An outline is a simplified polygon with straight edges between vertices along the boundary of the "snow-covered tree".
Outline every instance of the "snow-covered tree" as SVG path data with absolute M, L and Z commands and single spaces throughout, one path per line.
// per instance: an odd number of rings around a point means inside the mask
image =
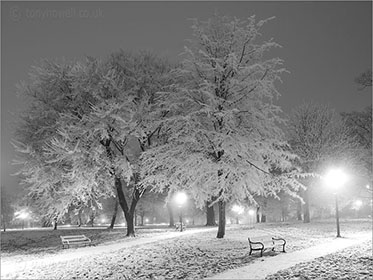
M 84 65 L 77 63 L 60 63 L 49 61 L 43 61 L 40 66 L 34 67 L 30 73 L 30 82 L 19 84 L 19 93 L 30 102 L 30 106 L 22 116 L 16 132 L 16 138 L 13 143 L 18 154 L 15 163 L 20 165 L 19 173 L 25 186 L 29 203 L 43 215 L 45 220 L 60 220 L 71 205 L 83 201 L 90 201 L 92 197 L 104 193 L 100 185 L 79 184 L 73 184 L 67 174 L 72 166 L 72 161 L 52 161 L 46 152 L 48 146 L 58 134 L 59 128 L 59 120 L 62 115 L 68 113 L 74 114 L 78 118 L 90 110 L 91 95 L 87 92 L 80 92 L 75 86 L 81 82 L 80 70 Z M 94 61 L 88 61 L 84 69 L 94 69 Z
M 230 201 L 241 201 L 246 198 L 252 199 L 254 193 L 271 193 L 283 188 L 290 189 L 286 183 L 292 181 L 294 188 L 299 187 L 290 175 L 279 176 L 276 185 L 271 170 L 275 167 L 288 172 L 291 167 L 290 160 L 292 156 L 289 152 L 279 125 L 283 122 L 280 108 L 273 103 L 279 95 L 274 84 L 285 70 L 281 66 L 282 60 L 278 58 L 266 58 L 266 53 L 269 49 L 279 46 L 271 40 L 264 42 L 260 40 L 260 29 L 266 21 L 257 22 L 254 16 L 244 20 L 216 15 L 206 22 L 195 21 L 192 27 L 194 37 L 190 46 L 185 48 L 186 57 L 180 68 L 174 72 L 177 81 L 172 89 L 158 95 L 159 104 L 158 111 L 169 112 L 162 122 L 165 133 L 165 143 L 146 151 L 142 156 L 142 185 L 150 185 L 162 192 L 166 187 L 172 193 L 179 189 L 184 189 L 191 195 L 199 207 L 203 207 L 206 202 L 214 198 L 211 204 L 219 203 L 219 220 L 218 239 L 225 236 L 225 202 Z
M 41 138 L 36 145 L 38 152 L 31 145 L 17 144 L 19 152 L 23 154 L 22 160 L 23 168 L 21 172 L 29 186 L 30 194 L 36 197 L 45 207 L 47 211 L 63 215 L 72 203 L 96 203 L 101 196 L 116 195 L 127 222 L 127 237 L 135 234 L 133 221 L 136 204 L 145 190 L 137 185 L 138 177 L 137 156 L 151 144 L 159 127 L 148 126 L 147 118 L 152 111 L 154 93 L 162 88 L 168 81 L 167 75 L 169 68 L 167 62 L 150 53 L 131 54 L 123 51 L 111 55 L 104 63 L 89 57 L 86 62 L 73 64 L 67 72 L 66 90 L 61 93 L 59 84 L 50 79 L 45 82 L 47 89 L 42 94 L 48 103 L 51 98 L 64 99 L 71 102 L 76 107 L 63 107 L 63 110 L 53 111 L 53 125 L 49 137 Z M 43 108 L 37 103 L 34 111 L 28 111 L 31 120 L 41 111 L 43 116 Z M 49 129 L 43 122 L 37 122 L 34 127 L 42 131 Z M 36 78 L 42 81 L 47 80 L 39 72 Z M 94 210 L 101 205 L 96 204 L 91 206 Z M 20 143 L 29 143 L 25 139 Z
M 99 82 L 88 89 L 94 96 L 97 101 L 91 105 L 92 110 L 80 119 L 76 118 L 74 114 L 66 114 L 60 118 L 60 137 L 53 142 L 49 151 L 59 161 L 67 155 L 74 163 L 76 167 L 70 174 L 76 178 L 81 178 L 83 174 L 76 176 L 78 172 L 84 172 L 90 178 L 100 178 L 103 173 L 111 177 L 105 182 L 115 186 L 114 190 L 127 222 L 127 236 L 134 236 L 134 215 L 136 206 L 145 189 L 138 185 L 139 173 L 137 159 L 138 155 L 149 147 L 158 138 L 154 135 L 161 129 L 147 120 L 152 114 L 152 108 L 154 104 L 154 94 L 168 84 L 169 66 L 167 62 L 150 53 L 131 54 L 121 51 L 113 55 L 101 65 L 100 70 L 102 74 L 99 78 Z
M 304 103 L 293 110 L 288 127 L 288 136 L 293 152 L 298 155 L 297 164 L 302 168 L 303 172 L 321 175 L 325 173 L 327 168 L 334 165 L 343 165 L 346 169 L 356 173 L 359 173 L 359 164 L 362 154 L 357 145 L 356 139 L 352 137 L 348 128 L 337 113 L 328 106 L 314 103 Z M 301 190 L 301 195 L 304 201 L 303 210 L 303 218 L 306 223 L 310 222 L 310 198 L 309 196 L 314 178 L 310 177 L 303 180 L 308 189 Z

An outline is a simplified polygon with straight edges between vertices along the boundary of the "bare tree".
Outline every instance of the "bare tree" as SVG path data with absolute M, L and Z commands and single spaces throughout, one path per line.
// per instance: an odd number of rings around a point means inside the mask
M 372 70 L 370 69 L 361 74 L 356 78 L 355 79 L 355 84 L 356 82 L 359 86 L 360 84 L 360 90 L 365 89 L 367 87 L 372 87 Z
M 289 140 L 292 150 L 298 155 L 297 164 L 301 167 L 304 172 L 319 174 L 323 173 L 328 164 L 345 162 L 343 163 L 352 165 L 358 161 L 357 156 L 358 145 L 355 138 L 350 137 L 350 132 L 348 128 L 337 113 L 328 106 L 314 103 L 305 103 L 293 110 L 288 127 L 289 131 Z M 303 183 L 308 187 L 304 190 L 300 190 L 300 194 L 304 201 L 303 210 L 303 218 L 305 223 L 310 222 L 310 188 L 312 188 L 312 177 L 303 178 Z

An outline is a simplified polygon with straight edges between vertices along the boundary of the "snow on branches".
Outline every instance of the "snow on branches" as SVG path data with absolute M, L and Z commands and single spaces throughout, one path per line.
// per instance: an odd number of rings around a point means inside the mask
M 191 42 L 191 47 L 185 49 L 185 58 L 181 67 L 173 72 L 176 82 L 170 90 L 158 94 L 158 110 L 168 110 L 169 114 L 162 120 L 162 125 L 168 133 L 165 143 L 147 151 L 142 156 L 142 176 L 144 185 L 153 185 L 155 189 L 162 190 L 166 187 L 170 187 L 172 191 L 181 188 L 188 190 L 201 206 L 213 197 L 223 201 L 242 200 L 257 192 L 264 193 L 270 177 L 276 176 L 270 172 L 275 167 L 286 173 L 291 169 L 290 160 L 294 158 L 286 144 L 281 130 L 279 126 L 283 121 L 280 115 L 281 109 L 273 103 L 278 94 L 274 84 L 284 70 L 281 66 L 282 62 L 279 58 L 264 59 L 264 52 L 278 45 L 272 41 L 259 42 L 260 28 L 264 22 L 256 23 L 254 16 L 245 21 L 216 15 L 206 23 L 195 21 L 193 26 L 194 38 Z M 296 189 L 299 184 L 292 184 Z
M 31 97 L 32 104 L 24 116 L 15 141 L 20 158 L 18 162 L 22 165 L 19 174 L 23 176 L 26 187 L 34 201 L 47 205 L 46 201 L 59 201 L 62 206 L 58 209 L 51 207 L 52 211 L 63 214 L 72 204 L 87 204 L 109 195 L 117 196 L 124 211 L 129 210 L 122 188 L 122 182 L 126 182 L 127 189 L 133 191 L 136 198 L 130 208 L 132 212 L 143 191 L 137 183 L 136 177 L 139 172 L 138 154 L 156 142 L 160 129 L 159 124 L 149 119 L 154 118 L 153 110 L 155 93 L 168 85 L 170 68 L 168 62 L 150 53 L 142 52 L 135 54 L 119 51 L 103 61 L 88 57 L 85 61 L 68 64 L 60 64 L 48 62 L 34 69 L 33 81 L 20 87 L 22 93 Z M 40 197 L 41 193 L 50 195 Z M 48 194 L 47 189 L 53 189 Z

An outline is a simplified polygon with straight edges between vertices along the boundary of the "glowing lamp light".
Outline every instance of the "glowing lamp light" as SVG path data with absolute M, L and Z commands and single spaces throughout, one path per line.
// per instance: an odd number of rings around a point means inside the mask
M 347 175 L 340 169 L 331 169 L 323 178 L 325 182 L 328 186 L 333 188 L 336 189 L 342 186 L 348 179 Z M 341 237 L 340 232 L 339 216 L 338 203 L 338 194 L 336 190 L 335 195 L 335 206 L 336 212 L 335 217 L 336 215 L 337 233 L 337 237 Z
M 22 219 L 27 219 L 29 217 L 29 213 L 25 212 L 21 212 L 23 213 L 20 213 L 19 218 Z
M 356 200 L 355 203 L 356 208 L 360 208 L 362 206 L 363 202 L 360 200 Z
M 26 211 L 28 210 L 21 210 L 14 213 L 15 217 L 23 220 L 28 218 L 30 214 Z
M 179 192 L 175 195 L 174 199 L 178 206 L 180 210 L 179 218 L 180 226 L 180 232 L 184 231 L 183 230 L 183 220 L 182 215 L 183 217 L 182 209 L 183 203 L 184 205 L 187 200 L 187 195 L 183 192 Z
M 21 219 L 22 221 L 22 229 L 24 229 L 24 227 L 25 221 L 28 217 L 29 219 L 30 213 L 27 212 L 27 210 L 23 210 L 25 209 L 21 210 L 15 213 L 15 217 Z
M 175 200 L 178 205 L 180 206 L 184 204 L 185 203 L 187 199 L 187 195 L 183 192 L 178 192 L 175 196 Z
M 324 176 L 324 180 L 328 186 L 337 188 L 341 186 L 346 182 L 348 178 L 346 174 L 340 169 L 332 169 Z
M 250 216 L 254 216 L 255 212 L 254 210 L 250 209 L 248 212 L 248 213 Z
M 243 213 L 244 209 L 242 206 L 238 205 L 234 205 L 232 208 L 232 212 L 233 211 L 240 215 L 241 214 Z

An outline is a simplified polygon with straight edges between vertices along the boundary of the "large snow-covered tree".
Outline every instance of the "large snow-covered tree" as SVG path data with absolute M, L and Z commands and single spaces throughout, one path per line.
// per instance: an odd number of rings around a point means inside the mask
M 50 202 L 47 206 L 46 200 L 39 199 L 48 210 L 54 212 L 64 213 L 71 203 L 82 203 L 96 202 L 101 195 L 112 195 L 116 196 L 123 211 L 127 222 L 127 237 L 135 234 L 133 221 L 136 204 L 145 190 L 137 185 L 139 175 L 137 160 L 138 154 L 152 144 L 153 140 L 157 138 L 155 134 L 161 128 L 148 125 L 147 119 L 154 103 L 153 97 L 154 93 L 162 89 L 168 81 L 169 66 L 166 61 L 146 52 L 134 54 L 122 51 L 112 55 L 103 62 L 90 58 L 84 63 L 76 63 L 68 74 L 70 78 L 67 83 L 69 89 L 61 94 L 66 100 L 66 95 L 74 101 L 83 99 L 81 103 L 77 103 L 75 107 L 56 112 L 53 123 L 53 132 L 50 137 L 43 139 L 37 146 L 39 151 L 36 155 L 30 145 L 18 145 L 18 150 L 25 155 L 22 159 L 29 158 L 33 159 L 28 162 L 23 161 L 23 167 L 22 172 L 30 186 L 30 193 L 48 193 Z M 46 96 L 47 100 L 60 94 L 58 84 L 48 83 L 52 97 Z M 35 124 L 38 129 L 45 129 L 44 124 Z M 57 210 L 53 202 L 57 200 L 61 203 Z M 33 163 L 38 156 L 40 164 L 36 167 Z M 93 209 L 98 205 L 92 205 Z
M 82 64 L 74 63 L 43 61 L 40 66 L 34 67 L 30 73 L 30 81 L 20 83 L 18 89 L 20 94 L 30 102 L 30 106 L 22 116 L 17 128 L 14 143 L 18 155 L 16 161 L 20 166 L 19 173 L 25 186 L 29 201 L 48 221 L 61 219 L 68 208 L 77 203 L 92 201 L 92 196 L 107 194 L 98 182 L 94 184 L 74 185 L 66 176 L 67 172 L 72 166 L 70 161 L 51 162 L 45 152 L 45 148 L 58 134 L 60 116 L 67 113 L 72 113 L 78 118 L 90 110 L 90 104 L 93 100 L 89 92 L 81 92 L 75 88 L 81 81 Z M 93 61 L 89 60 L 84 66 L 87 71 L 95 67 Z
M 356 138 L 352 136 L 349 129 L 337 113 L 328 106 L 314 103 L 304 103 L 293 110 L 290 119 L 288 127 L 288 136 L 293 152 L 298 155 L 297 164 L 302 168 L 303 172 L 312 173 L 320 175 L 324 174 L 329 167 L 335 165 L 343 165 L 348 170 L 357 174 L 359 171 L 359 164 L 362 154 L 356 142 Z M 305 223 L 310 222 L 310 190 L 312 187 L 313 177 L 305 178 L 304 184 L 308 187 L 300 192 L 304 201 L 303 210 L 303 219 Z
M 273 103 L 279 95 L 275 87 L 275 82 L 280 80 L 280 75 L 285 71 L 282 67 L 282 60 L 278 58 L 267 58 L 267 51 L 278 46 L 273 40 L 265 41 L 260 40 L 260 29 L 266 21 L 256 21 L 254 15 L 246 20 L 216 15 L 206 22 L 195 21 L 192 27 L 194 37 L 190 46 L 185 48 L 185 59 L 179 69 L 174 72 L 176 82 L 172 89 L 158 94 L 158 110 L 170 112 L 162 122 L 165 133 L 165 143 L 146 151 L 142 156 L 142 185 L 151 185 L 159 191 L 169 188 L 170 194 L 182 188 L 189 193 L 201 208 L 206 202 L 214 199 L 210 204 L 219 203 L 219 227 L 217 237 L 222 238 L 225 233 L 225 202 L 230 201 L 240 201 L 246 198 L 253 199 L 253 193 L 274 193 L 281 188 L 290 189 L 287 183 L 291 181 L 294 187 L 299 187 L 289 174 L 275 177 L 270 171 L 275 167 L 288 172 L 291 167 L 290 160 L 292 156 L 289 152 L 279 125 L 283 122 L 280 108 Z
M 61 118 L 60 138 L 53 143 L 50 152 L 56 158 L 74 155 L 73 161 L 77 166 L 77 170 L 89 170 L 92 179 L 98 176 L 91 173 L 96 169 L 86 164 L 92 162 L 95 167 L 99 161 L 97 172 L 104 170 L 110 174 L 111 178 L 110 182 L 115 186 L 114 190 L 124 214 L 127 225 L 127 236 L 134 236 L 134 215 L 136 206 L 145 189 L 138 185 L 139 175 L 137 160 L 138 155 L 149 147 L 158 138 L 154 135 L 159 132 L 160 126 L 149 125 L 148 119 L 151 115 L 154 104 L 154 94 L 168 84 L 168 73 L 170 68 L 167 62 L 150 53 L 133 54 L 122 51 L 112 55 L 102 66 L 104 74 L 100 79 L 99 85 L 90 89 L 98 100 L 92 106 L 92 111 L 78 120 L 73 114 L 65 115 Z M 83 158 L 77 151 L 87 154 L 87 158 Z M 57 149 L 63 149 L 60 153 Z M 76 175 L 73 170 L 72 175 Z

